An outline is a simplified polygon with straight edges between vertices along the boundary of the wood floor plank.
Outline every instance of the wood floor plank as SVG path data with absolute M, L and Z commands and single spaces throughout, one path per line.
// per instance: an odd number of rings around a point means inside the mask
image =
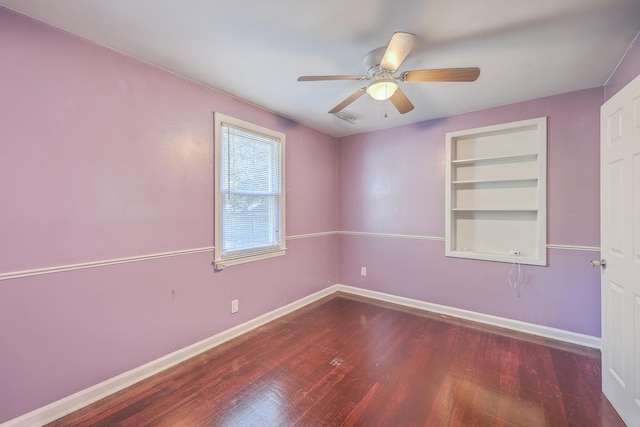
M 534 337 L 353 296 L 338 295 L 322 300 L 191 359 L 54 422 L 50 426 L 405 426 L 546 426 L 617 427 L 625 426 L 601 392 L 599 351 Z

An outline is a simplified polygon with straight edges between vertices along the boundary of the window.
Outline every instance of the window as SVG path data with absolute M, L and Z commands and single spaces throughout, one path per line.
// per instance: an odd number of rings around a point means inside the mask
M 285 139 L 284 134 L 260 127 L 219 113 L 215 113 L 215 268 L 220 269 L 237 264 L 278 256 L 285 254 L 285 212 L 284 167 Z

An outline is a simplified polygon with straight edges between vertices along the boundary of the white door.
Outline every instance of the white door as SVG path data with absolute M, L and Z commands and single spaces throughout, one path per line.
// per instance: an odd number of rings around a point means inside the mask
M 640 75 L 603 105 L 601 109 L 601 254 L 606 264 L 602 269 L 601 289 L 602 295 L 602 381 L 603 391 L 628 426 L 640 426 Z

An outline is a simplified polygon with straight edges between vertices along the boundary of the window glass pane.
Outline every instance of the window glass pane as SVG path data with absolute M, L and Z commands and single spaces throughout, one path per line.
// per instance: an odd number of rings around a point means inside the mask
M 280 224 L 280 140 L 271 137 L 228 125 L 223 125 L 221 135 L 220 160 L 220 191 L 221 199 L 220 231 L 222 235 L 222 257 L 236 255 L 245 251 L 262 251 L 272 249 L 279 249 L 281 241 Z
M 224 255 L 234 251 L 279 246 L 280 240 L 280 234 L 278 229 L 279 219 L 279 205 L 277 196 L 270 196 L 239 194 L 231 194 L 224 197 L 221 215 L 222 227 L 222 250 Z

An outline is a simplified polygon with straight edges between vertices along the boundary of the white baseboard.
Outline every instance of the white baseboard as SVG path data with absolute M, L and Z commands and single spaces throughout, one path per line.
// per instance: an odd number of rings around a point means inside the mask
M 337 290 L 343 292 L 401 305 L 409 307 L 490 325 L 574 344 L 592 348 L 601 349 L 601 340 L 600 338 L 564 330 L 496 316 L 461 309 L 393 295 L 345 285 L 337 285 Z
M 201 341 L 114 377 L 110 379 L 16 418 L 0 424 L 1 427 L 30 427 L 47 424 L 164 370 L 270 322 L 338 291 L 459 318 L 513 330 L 593 348 L 601 349 L 600 338 L 533 324 L 407 298 L 345 285 L 337 284 L 303 298 Z
M 1 424 L 2 427 L 28 427 L 39 426 L 49 423 L 151 376 L 252 330 L 314 302 L 337 291 L 337 284 L 327 288 L 265 314 L 189 346 L 181 349 L 136 368 L 45 406 Z

